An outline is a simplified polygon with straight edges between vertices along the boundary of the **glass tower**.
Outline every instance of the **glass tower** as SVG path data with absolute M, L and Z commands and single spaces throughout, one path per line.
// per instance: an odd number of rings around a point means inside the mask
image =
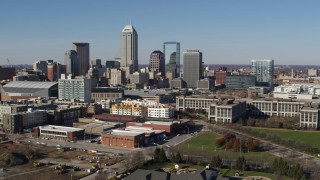
M 274 60 L 264 59 L 260 60 L 251 60 L 252 65 L 251 70 L 251 74 L 255 76 L 256 77 L 256 81 L 258 86 L 266 86 L 271 88 L 272 91 L 273 87 L 273 83 L 274 65 Z
M 174 77 L 180 77 L 180 42 L 164 42 L 163 46 L 163 50 L 165 57 L 165 62 L 166 66 L 165 69 L 165 73 L 170 72 L 174 74 Z

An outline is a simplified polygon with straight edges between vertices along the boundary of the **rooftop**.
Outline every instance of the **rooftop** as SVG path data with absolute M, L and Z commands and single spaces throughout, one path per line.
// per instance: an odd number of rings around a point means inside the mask
M 110 134 L 118 136 L 137 136 L 145 133 L 141 132 L 129 131 L 121 130 L 112 130 Z
M 47 125 L 43 126 L 39 126 L 39 129 L 42 130 L 47 130 L 59 132 L 63 131 L 66 132 L 64 131 L 70 132 L 74 132 L 83 130 L 85 130 L 81 128 L 77 128 L 62 126 L 56 126 L 50 125 Z

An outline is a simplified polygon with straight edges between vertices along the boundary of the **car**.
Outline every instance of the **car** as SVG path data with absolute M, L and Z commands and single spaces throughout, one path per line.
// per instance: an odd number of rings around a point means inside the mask
M 36 142 L 36 144 L 42 144 L 40 142 Z
M 29 140 L 27 142 L 29 143 L 33 143 Z
M 166 145 L 166 147 L 170 148 L 171 146 L 170 145 Z
M 43 142 L 39 143 L 42 145 L 46 145 L 47 144 Z

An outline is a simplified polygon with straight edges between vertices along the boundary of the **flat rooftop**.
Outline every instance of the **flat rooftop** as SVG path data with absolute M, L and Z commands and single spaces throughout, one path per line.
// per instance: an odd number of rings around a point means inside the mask
M 145 133 L 143 132 L 128 131 L 123 130 L 112 130 L 110 134 L 118 136 L 136 136 L 140 135 Z
M 39 129 L 42 130 L 54 131 L 59 132 L 74 132 L 83 130 L 85 129 L 79 128 L 70 127 L 62 126 L 56 126 L 50 125 L 47 125 L 43 126 L 39 126 Z

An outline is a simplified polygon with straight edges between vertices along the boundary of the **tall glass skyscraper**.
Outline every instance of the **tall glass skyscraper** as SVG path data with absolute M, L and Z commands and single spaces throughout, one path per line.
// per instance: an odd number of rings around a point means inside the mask
M 251 74 L 255 76 L 256 77 L 256 81 L 258 86 L 266 86 L 271 88 L 272 91 L 273 87 L 273 83 L 274 67 L 274 60 L 264 59 L 260 60 L 251 60 L 252 65 L 251 70 Z
M 165 71 L 166 73 L 170 72 L 173 73 L 174 77 L 174 78 L 179 77 L 180 77 L 180 42 L 164 42 L 163 46 L 163 50 L 165 57 L 165 65 L 166 63 Z
M 68 74 L 79 75 L 78 64 L 78 56 L 76 51 L 74 50 L 69 50 L 65 52 L 64 57 L 64 62 L 66 66 L 66 73 Z

